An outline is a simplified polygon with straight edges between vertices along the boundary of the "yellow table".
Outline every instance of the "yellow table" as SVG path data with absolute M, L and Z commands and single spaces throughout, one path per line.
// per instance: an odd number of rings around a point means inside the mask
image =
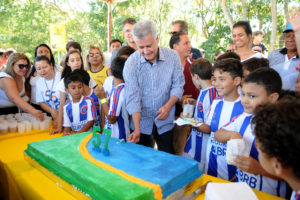
M 24 158 L 24 151 L 27 147 L 28 143 L 44 140 L 63 136 L 62 134 L 50 135 L 46 132 L 39 132 L 32 133 L 0 135 L 0 198 L 8 199 L 8 195 L 12 199 L 66 199 L 71 200 L 75 198 L 38 170 L 31 166 Z M 254 190 L 258 198 L 264 200 L 276 200 L 282 199 L 269 194 Z M 228 182 L 208 175 L 203 175 L 202 184 L 206 183 L 207 181 L 218 182 Z M 204 194 L 202 194 L 196 198 L 199 199 L 204 199 Z

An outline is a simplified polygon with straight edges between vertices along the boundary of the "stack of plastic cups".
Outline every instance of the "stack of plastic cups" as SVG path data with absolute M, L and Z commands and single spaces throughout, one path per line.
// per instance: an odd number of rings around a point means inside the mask
M 0 124 L 0 134 L 4 134 L 8 133 L 8 126 L 7 122 L 3 119 L 1 117 L 0 121 L 1 119 Z
M 17 122 L 14 120 L 9 120 L 8 123 L 9 121 L 8 125 L 8 129 L 10 133 L 14 133 L 17 132 Z
M 23 122 L 25 121 L 19 121 L 18 124 L 18 132 L 20 133 L 24 133 L 26 129 L 26 123 Z
M 26 132 L 30 132 L 32 129 L 32 122 L 30 121 L 24 121 L 25 127 Z
M 40 128 L 39 125 L 40 124 L 38 120 L 34 119 L 36 120 L 33 120 L 33 130 L 38 130 Z

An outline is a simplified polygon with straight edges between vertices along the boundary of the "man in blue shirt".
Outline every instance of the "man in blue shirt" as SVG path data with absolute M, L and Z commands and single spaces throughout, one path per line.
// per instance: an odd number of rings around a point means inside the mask
M 145 146 L 154 147 L 153 139 L 157 142 L 158 149 L 166 152 L 173 153 L 172 136 L 173 123 L 175 114 L 175 103 L 181 98 L 183 93 L 184 79 L 183 71 L 178 54 L 174 51 L 168 48 L 162 47 L 158 47 L 159 40 L 156 29 L 153 22 L 145 20 L 137 23 L 133 26 L 132 34 L 138 50 L 129 57 L 124 68 L 123 75 L 125 82 L 126 107 L 130 115 L 132 115 L 132 122 L 130 126 L 133 131 L 129 136 L 128 141 L 137 142 Z
M 283 32 L 283 36 L 285 44 L 285 46 L 286 47 L 275 50 L 269 54 L 268 59 L 269 59 L 270 67 L 276 70 L 280 75 L 281 76 L 283 85 L 282 84 L 282 89 L 295 91 L 295 86 L 297 82 L 297 78 L 299 74 L 299 63 L 300 61 L 296 43 L 294 30 L 290 24 L 289 24 Z

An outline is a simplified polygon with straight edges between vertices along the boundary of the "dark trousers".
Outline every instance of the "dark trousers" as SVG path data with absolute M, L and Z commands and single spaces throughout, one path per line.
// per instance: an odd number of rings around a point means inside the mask
M 2 115 L 9 114 L 13 114 L 18 113 L 18 107 L 8 107 L 4 108 L 0 108 L 0 114 Z
M 170 130 L 161 134 L 158 133 L 156 125 L 154 124 L 153 128 L 152 133 L 151 135 L 148 135 L 141 133 L 140 137 L 140 141 L 137 143 L 148 147 L 154 147 L 154 139 L 157 144 L 158 148 L 158 150 L 167 152 L 173 154 L 174 154 L 173 143 L 173 130 Z

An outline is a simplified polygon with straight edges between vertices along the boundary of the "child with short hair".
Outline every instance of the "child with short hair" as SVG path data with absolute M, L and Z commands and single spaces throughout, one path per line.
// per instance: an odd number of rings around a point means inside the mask
M 123 76 L 123 69 L 127 58 L 120 57 L 116 57 L 111 64 L 111 71 L 112 73 L 114 86 L 111 92 L 110 100 L 109 98 L 108 102 L 106 98 L 106 93 L 103 87 L 99 88 L 99 86 L 95 89 L 95 93 L 100 100 L 102 108 L 102 113 L 104 113 L 109 121 L 112 125 L 112 129 L 111 136 L 117 138 L 127 140 L 130 133 L 129 124 L 129 118 L 128 113 L 126 109 L 125 100 L 124 85 L 125 87 Z
M 91 78 L 88 72 L 82 69 L 77 69 L 72 72 L 72 73 L 76 73 L 80 75 L 82 77 L 83 81 L 83 96 L 92 98 L 93 100 L 94 105 L 96 110 L 96 118 L 94 122 L 94 125 L 97 126 L 101 126 L 101 119 L 102 121 L 101 112 L 101 107 L 100 102 L 98 98 L 95 94 L 93 90 L 89 87 L 89 83 Z M 103 130 L 103 127 L 101 127 L 101 130 Z
M 196 88 L 200 89 L 200 93 L 196 101 L 191 98 L 187 98 L 182 104 L 194 104 L 195 106 L 194 119 L 199 122 L 206 122 L 208 113 L 211 105 L 213 101 L 217 95 L 216 89 L 212 86 L 212 65 L 208 59 L 201 58 L 194 61 L 190 67 L 191 74 L 192 80 Z M 201 171 L 205 171 L 206 155 L 206 149 L 209 135 L 198 131 L 196 128 L 193 128 L 189 138 L 186 143 L 182 156 L 188 158 L 195 160 L 199 163 L 199 168 Z
M 246 78 L 247 74 L 248 75 L 255 70 L 261 68 L 269 68 L 269 60 L 265 58 L 252 58 L 247 60 L 243 62 L 242 61 L 243 73 L 243 78 Z
M 78 50 L 69 50 L 63 62 L 63 69 L 61 77 L 61 79 L 58 86 L 60 93 L 60 102 L 58 116 L 58 127 L 50 132 L 52 134 L 61 132 L 62 128 L 63 110 L 63 108 L 67 100 L 71 98 L 71 96 L 67 93 L 65 89 L 64 78 L 77 69 L 83 69 L 84 71 L 84 67 L 83 60 L 81 54 Z M 89 83 L 90 88 L 94 88 L 96 84 L 92 77 Z
M 238 93 L 238 88 L 241 82 L 242 76 L 242 66 L 239 60 L 228 58 L 216 62 L 213 67 L 214 81 L 214 85 L 220 97 L 215 99 L 212 104 L 206 123 L 201 125 L 197 130 L 207 133 L 211 133 L 207 146 L 206 163 L 205 170 L 207 174 L 227 180 L 233 180 L 235 177 L 236 167 L 232 165 L 228 165 L 226 159 L 226 151 L 227 147 L 226 144 L 215 141 L 214 133 L 220 128 L 242 113 L 243 113 L 243 108 L 240 97 Z
M 243 94 L 241 98 L 242 104 L 244 107 L 244 112 L 238 117 L 223 127 L 215 133 L 215 138 L 218 142 L 225 143 L 232 139 L 243 139 L 245 143 L 246 151 L 247 156 L 237 156 L 234 160 L 235 164 L 233 165 L 237 166 L 236 177 L 236 182 L 245 182 L 252 188 L 278 196 L 285 197 L 286 193 L 286 184 L 278 180 L 263 169 L 258 160 L 258 153 L 255 144 L 255 137 L 251 125 L 251 121 L 253 117 L 254 111 L 258 106 L 268 103 L 274 103 L 278 100 L 282 85 L 280 75 L 274 70 L 270 68 L 261 68 L 254 71 L 247 76 L 242 87 Z
M 92 127 L 96 118 L 96 113 L 94 104 L 92 98 L 86 97 L 83 96 L 83 85 L 84 83 L 82 77 L 77 73 L 72 73 L 64 78 L 64 83 L 66 88 L 66 92 L 72 96 L 72 100 L 64 106 L 63 111 L 63 126 L 64 127 L 63 135 L 70 135 L 71 130 L 78 133 L 88 131 L 92 131 Z
M 275 176 L 277 176 L 285 180 L 290 185 L 293 190 L 291 200 L 300 200 L 300 170 L 299 166 L 300 148 L 300 136 L 299 132 L 300 128 L 300 105 L 299 100 L 295 99 L 293 100 L 282 100 L 275 104 L 268 104 L 256 110 L 255 115 L 251 123 L 254 127 L 254 132 L 256 139 L 256 147 L 258 151 L 258 155 L 261 166 L 269 173 Z

